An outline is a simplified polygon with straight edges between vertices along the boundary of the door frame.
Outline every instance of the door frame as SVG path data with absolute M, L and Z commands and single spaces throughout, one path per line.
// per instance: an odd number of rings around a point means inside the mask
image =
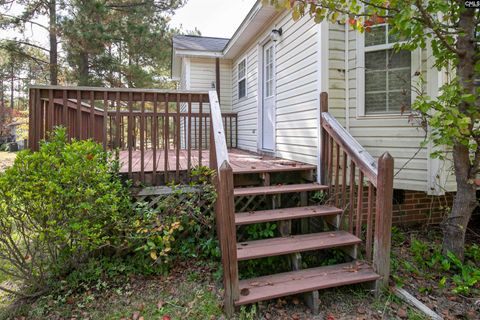
M 276 73 L 277 69 L 276 60 L 276 42 L 270 39 L 270 34 L 267 34 L 262 40 L 258 42 L 257 49 L 258 71 L 258 81 L 257 96 L 258 100 L 257 111 L 257 149 L 259 153 L 264 154 L 271 155 L 275 156 L 276 152 L 276 119 L 277 97 L 277 77 Z M 264 72 L 264 48 L 271 40 L 272 44 L 274 59 L 273 71 L 275 78 L 275 84 L 273 89 L 274 95 L 273 120 L 273 150 L 267 150 L 263 149 L 263 105 L 264 95 L 263 97 L 264 84 L 263 82 L 264 78 L 263 74 Z

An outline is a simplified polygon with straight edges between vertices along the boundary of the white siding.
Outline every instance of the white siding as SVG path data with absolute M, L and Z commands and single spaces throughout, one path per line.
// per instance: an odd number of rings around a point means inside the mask
M 373 157 L 377 158 L 387 151 L 395 158 L 395 177 L 394 188 L 422 191 L 428 191 L 427 162 L 428 157 L 427 148 L 420 148 L 420 143 L 424 140 L 425 132 L 420 126 L 410 123 L 408 115 L 400 116 L 357 116 L 357 103 L 356 60 L 358 55 L 363 53 L 356 51 L 356 36 L 362 36 L 353 31 L 349 31 L 349 100 L 349 119 L 348 128 L 350 132 Z M 332 95 L 330 104 L 341 103 L 340 98 L 345 95 L 345 87 L 340 91 L 345 82 L 335 78 L 329 80 L 336 85 L 331 85 L 330 90 Z M 341 50 L 330 47 L 331 66 L 339 61 L 340 56 L 344 57 L 344 53 L 340 54 Z M 336 31 L 336 27 L 330 33 L 330 43 L 335 42 L 335 37 L 340 41 L 346 35 Z M 422 71 L 425 71 L 425 61 L 422 61 Z M 331 77 L 336 74 L 331 70 Z M 337 27 L 344 30 L 344 26 Z
M 345 83 L 345 26 L 338 24 L 329 24 L 329 41 L 328 45 L 329 51 L 328 55 L 329 63 L 328 62 L 329 70 L 328 90 L 329 98 L 329 110 L 344 127 L 346 126 L 345 93 L 346 88 Z
M 214 85 L 216 81 L 215 64 L 215 58 L 190 58 L 190 90 L 199 90 L 207 92 L 214 89 Z M 220 62 L 220 104 L 222 111 L 229 112 L 232 110 L 232 101 L 231 97 L 232 93 L 232 88 L 231 61 L 222 59 Z
M 216 67 L 215 58 L 204 58 L 193 57 L 182 59 L 182 70 L 180 82 L 180 89 L 196 91 L 202 91 L 207 92 L 214 89 L 216 78 Z M 222 112 L 231 112 L 232 109 L 231 98 L 232 91 L 231 60 L 220 60 L 220 104 Z M 198 117 L 192 121 L 192 148 L 197 149 L 199 140 L 198 133 L 200 124 Z M 208 147 L 209 141 L 208 133 L 209 123 L 205 118 L 202 124 L 203 128 L 202 132 L 208 132 L 203 138 L 202 144 L 204 148 Z M 185 126 L 188 126 L 188 123 L 182 120 L 181 123 L 182 147 L 186 147 Z M 192 112 L 199 112 L 199 103 L 192 103 Z M 188 112 L 188 104 L 184 102 L 181 106 L 181 112 Z M 209 104 L 203 104 L 203 113 L 209 113 Z M 227 139 L 230 139 L 230 131 L 227 130 Z M 187 73 L 187 68 L 189 69 Z
M 259 53 L 261 49 L 260 42 L 265 39 L 273 28 L 282 28 L 283 33 L 281 38 L 276 44 L 276 155 L 283 158 L 301 161 L 308 163 L 317 164 L 316 155 L 318 142 L 317 135 L 317 112 L 318 106 L 317 75 L 317 33 L 318 27 L 308 16 L 294 22 L 291 17 L 291 13 L 285 13 L 264 28 L 252 42 L 253 43 L 233 61 L 233 88 L 232 92 L 233 102 L 233 111 L 238 113 L 239 125 L 239 147 L 248 150 L 257 151 L 258 121 L 258 109 L 261 96 L 258 91 Z M 245 57 L 247 58 L 247 97 L 238 100 L 237 79 L 237 63 Z

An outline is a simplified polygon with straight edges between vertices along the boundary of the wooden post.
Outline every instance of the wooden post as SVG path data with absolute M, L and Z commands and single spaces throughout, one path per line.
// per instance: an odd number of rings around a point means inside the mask
M 239 286 L 237 256 L 237 248 L 235 218 L 234 191 L 233 172 L 228 159 L 228 153 L 218 97 L 215 91 L 209 91 L 210 113 L 210 167 L 218 171 L 215 180 L 215 187 L 218 194 L 215 209 L 218 236 L 221 248 L 224 283 L 224 310 L 228 318 L 234 315 L 235 301 L 239 299 Z
M 217 227 L 222 257 L 222 262 L 224 279 L 224 311 L 229 318 L 234 314 L 235 301 L 239 299 L 239 286 L 236 241 L 236 229 L 234 219 L 233 171 L 227 161 L 224 161 L 220 167 L 217 179 L 217 186 L 218 196 L 216 204 L 216 211 Z
M 324 184 L 326 183 L 327 163 L 327 158 L 325 157 L 327 150 L 327 144 L 326 142 L 327 136 L 323 128 L 323 124 L 322 113 L 328 112 L 328 95 L 325 91 L 320 94 L 320 152 L 320 166 L 318 174 L 320 178 L 320 182 Z
M 34 149 L 34 142 L 36 138 L 35 133 L 35 124 L 34 119 L 35 119 L 34 115 L 35 101 L 34 102 L 35 96 L 35 90 L 33 89 L 29 89 L 29 129 L 28 144 L 28 148 L 33 151 Z
M 391 233 L 393 198 L 393 176 L 394 160 L 388 152 L 382 155 L 378 161 L 378 172 L 377 183 L 375 228 L 373 265 L 375 270 L 382 278 L 376 281 L 375 289 L 377 295 L 383 287 L 384 289 L 388 284 L 390 268 Z
M 211 143 L 209 147 L 209 168 L 218 172 L 218 167 L 216 155 L 216 148 L 214 138 L 211 142 L 210 140 Z

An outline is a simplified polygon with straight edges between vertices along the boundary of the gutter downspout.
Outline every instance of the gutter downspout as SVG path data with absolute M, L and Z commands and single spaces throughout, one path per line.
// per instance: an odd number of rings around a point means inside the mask
M 216 80 L 216 89 L 219 100 L 220 100 L 220 96 L 221 92 L 220 87 L 221 87 L 220 78 L 220 59 L 217 57 L 215 61 Z

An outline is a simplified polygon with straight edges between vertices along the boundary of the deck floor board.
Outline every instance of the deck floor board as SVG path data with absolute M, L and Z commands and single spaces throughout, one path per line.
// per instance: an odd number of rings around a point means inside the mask
M 317 169 L 316 166 L 299 162 L 261 155 L 254 153 L 238 149 L 229 149 L 229 157 L 230 163 L 235 174 L 247 173 L 272 172 L 300 171 Z M 132 150 L 132 173 L 141 172 L 141 150 Z M 147 173 L 153 172 L 153 150 L 145 150 L 144 159 L 144 172 Z M 159 148 L 156 153 L 157 172 L 165 172 L 165 150 Z M 172 149 L 168 151 L 168 158 L 167 171 L 171 173 L 176 171 L 176 162 L 177 158 L 176 151 Z M 128 173 L 128 159 L 129 154 L 128 150 L 120 151 L 119 158 L 121 167 L 120 172 L 124 173 Z M 187 171 L 188 161 L 188 150 L 180 150 L 179 155 L 179 171 Z M 199 150 L 196 149 L 191 151 L 191 161 L 192 167 L 199 166 Z M 209 166 L 209 150 L 202 150 L 202 165 Z

